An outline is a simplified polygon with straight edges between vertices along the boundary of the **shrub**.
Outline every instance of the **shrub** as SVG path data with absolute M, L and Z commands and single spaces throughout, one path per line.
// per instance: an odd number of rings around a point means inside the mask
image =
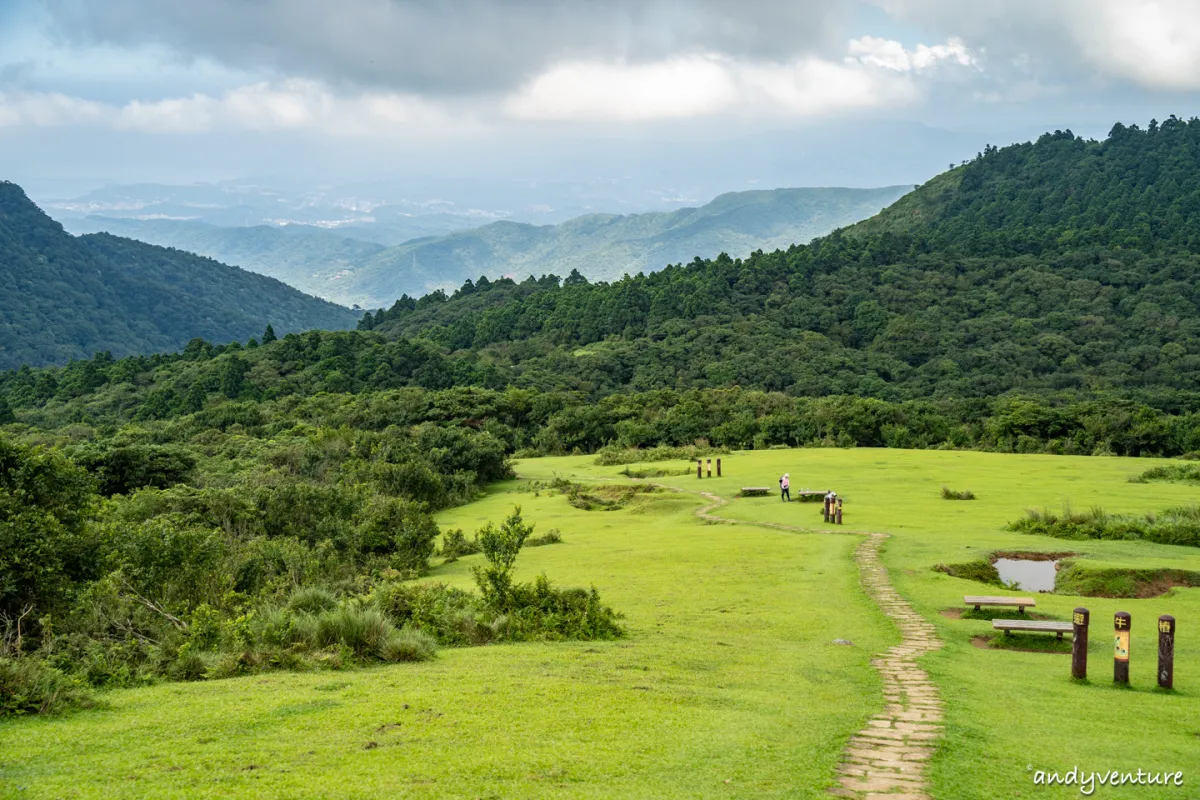
M 443 534 L 443 543 L 441 549 L 441 555 L 449 562 L 453 562 L 460 557 L 480 553 L 481 548 L 477 537 L 469 541 L 461 529 L 454 529 Z
M 433 659 L 436 655 L 437 643 L 433 636 L 423 630 L 407 627 L 389 635 L 379 646 L 378 655 L 382 660 L 391 662 L 412 661 L 424 661 Z
M 941 492 L 942 498 L 948 500 L 973 500 L 977 498 L 971 490 L 959 491 L 952 490 L 947 487 L 943 486 Z
M 558 529 L 551 529 L 541 536 L 528 538 L 524 543 L 522 547 L 534 547 L 564 542 Z
M 62 673 L 38 659 L 26 657 L 16 659 L 0 658 L 0 717 L 30 714 L 39 714 L 92 705 L 93 701 L 85 689 Z
M 508 594 L 511 587 L 511 572 L 521 548 L 528 537 L 532 534 L 533 526 L 523 524 L 519 505 L 514 510 L 498 529 L 490 522 L 478 532 L 477 538 L 488 565 L 474 568 L 474 575 L 485 601 L 496 608 L 504 608 L 508 600 Z
M 1129 478 L 1130 483 L 1145 483 L 1154 481 L 1190 483 L 1200 483 L 1200 464 L 1170 464 L 1149 469 L 1137 476 Z

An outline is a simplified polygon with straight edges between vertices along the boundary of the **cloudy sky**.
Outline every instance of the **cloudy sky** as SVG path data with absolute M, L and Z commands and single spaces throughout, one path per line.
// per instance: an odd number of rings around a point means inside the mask
M 1200 93 L 1200 2 L 1178 0 L 637 0 L 0 0 L 0 176 L 24 181 L 213 179 L 285 168 L 328 177 L 368 170 L 373 163 L 492 163 L 508 147 L 526 154 L 576 153 L 584 142 L 600 158 L 611 142 L 725 140 L 773 132 L 824 130 L 830 163 L 850 163 L 871 138 L 829 136 L 828 131 L 871 129 L 884 141 L 891 126 L 918 124 L 985 142 L 1004 144 L 1044 128 L 1064 127 L 1099 137 L 1118 119 L 1128 122 L 1195 113 Z M 912 181 L 927 177 L 928 163 L 883 164 Z

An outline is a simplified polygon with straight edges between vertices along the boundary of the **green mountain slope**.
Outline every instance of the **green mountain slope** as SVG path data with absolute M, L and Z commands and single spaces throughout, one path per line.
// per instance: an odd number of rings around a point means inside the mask
M 67 222 L 68 227 L 75 232 L 106 232 L 152 244 L 184 250 L 280 280 L 306 293 L 346 305 L 353 305 L 359 299 L 345 292 L 343 286 L 345 274 L 367 258 L 385 249 L 383 245 L 348 237 L 333 231 L 305 225 L 236 227 L 224 227 L 188 220 L 136 219 L 94 216 Z
M 617 390 L 740 385 L 805 395 L 854 394 L 896 399 L 934 396 L 987 397 L 1014 390 L 1040 392 L 1118 392 L 1163 398 L 1200 391 L 1200 271 L 1195 231 L 1200 217 L 1187 211 L 1200 202 L 1200 121 L 1118 129 L 1102 143 L 1060 133 L 984 154 L 905 197 L 874 219 L 799 247 L 740 260 L 721 258 L 606 284 L 588 284 L 583 279 L 467 284 L 451 298 L 426 297 L 364 320 L 363 325 L 396 337 L 423 337 L 490 363 L 509 366 L 524 382 L 604 393 Z
M 597 214 L 576 218 L 557 225 L 537 226 L 511 222 L 498 222 L 470 230 L 409 242 L 372 256 L 344 278 L 353 295 L 363 297 L 365 306 L 387 305 L 403 294 L 419 295 L 437 288 L 453 288 L 469 278 L 554 274 L 565 275 L 575 270 L 594 280 L 612 280 L 627 274 L 653 271 L 670 264 L 727 253 L 743 257 L 758 249 L 770 250 L 803 242 L 871 215 L 912 188 L 904 185 L 874 189 L 815 188 L 739 192 L 722 195 L 704 206 L 673 211 L 628 215 Z
M 0 368 L 57 363 L 107 350 L 115 356 L 178 349 L 195 337 L 225 341 L 258 335 L 269 322 L 280 332 L 320 328 L 338 329 L 354 325 L 356 312 L 306 295 L 278 281 L 194 255 L 103 234 L 73 237 L 38 209 L 17 185 L 3 181 L 0 185 L 0 277 L 6 289 L 0 296 Z

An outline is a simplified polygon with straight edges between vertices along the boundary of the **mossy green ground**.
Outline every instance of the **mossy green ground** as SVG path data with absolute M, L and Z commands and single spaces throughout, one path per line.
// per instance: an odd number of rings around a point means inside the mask
M 746 525 L 705 525 L 693 517 L 700 498 L 674 492 L 641 497 L 623 511 L 580 511 L 561 494 L 526 491 L 524 481 L 559 475 L 585 481 L 623 481 L 620 467 L 596 467 L 591 457 L 530 460 L 517 465 L 523 480 L 495 487 L 483 501 L 442 514 L 442 526 L 471 530 L 520 504 L 540 531 L 556 526 L 566 542 L 525 551 L 517 565 L 522 579 L 543 572 L 562 585 L 596 585 L 606 602 L 625 612 L 630 636 L 618 642 L 521 644 L 442 651 L 436 662 L 339 673 L 263 675 L 209 683 L 173 684 L 106 694 L 106 708 L 61 717 L 0 723 L 0 795 L 19 797 L 816 797 L 831 783 L 840 747 L 883 702 L 869 657 L 897 640 L 893 627 L 863 595 L 852 559 L 857 529 L 891 532 L 882 557 L 898 590 L 937 627 L 946 647 L 923 660 L 946 702 L 946 733 L 931 768 L 935 798 L 1070 797 L 1079 790 L 1035 786 L 1029 770 L 1183 770 L 1186 784 L 1180 789 L 1100 787 L 1097 797 L 1196 797 L 1200 778 L 1200 604 L 1200 589 L 1176 589 L 1162 597 L 1135 601 L 1039 595 L 1038 611 L 1063 620 L 1077 604 L 1092 609 L 1091 682 L 1073 684 L 1067 655 L 977 648 L 970 641 L 991 631 L 987 621 L 945 618 L 942 609 L 962 607 L 962 594 L 997 591 L 932 571 L 934 564 L 969 561 L 996 549 L 1074 551 L 1087 566 L 1200 568 L 1200 552 L 1187 548 L 1124 542 L 1068 542 L 1007 532 L 1002 527 L 1029 507 L 1102 505 L 1113 512 L 1149 511 L 1200 500 L 1200 487 L 1127 483 L 1147 461 L 860 449 L 767 451 L 723 456 L 724 479 L 658 478 L 687 491 L 703 489 L 733 501 L 715 513 L 740 520 L 788 523 L 822 532 L 798 534 Z M 846 500 L 846 523 L 839 530 L 821 524 L 818 504 L 780 503 L 778 498 L 732 499 L 741 485 L 773 485 L 786 470 L 794 487 L 835 488 Z M 1155 691 L 1154 619 L 1169 612 L 1179 620 L 1176 693 Z M 1132 689 L 1112 689 L 1110 622 L 1116 609 L 1133 614 Z M 435 569 L 433 578 L 468 587 L 473 556 Z M 975 491 L 975 501 L 941 500 L 942 485 Z M 831 645 L 834 638 L 851 639 L 854 647 Z

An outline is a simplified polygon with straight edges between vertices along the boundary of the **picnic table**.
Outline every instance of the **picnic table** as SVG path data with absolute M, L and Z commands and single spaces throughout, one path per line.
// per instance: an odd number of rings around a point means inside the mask
M 813 502 L 822 500 L 828 493 L 828 491 L 818 490 L 801 490 L 795 493 L 796 500 L 799 502 Z
M 981 596 L 964 596 L 964 603 L 973 606 L 975 611 L 979 611 L 982 606 L 997 607 L 1016 607 L 1023 614 L 1026 607 L 1036 607 L 1036 602 L 1033 598 L 1023 597 Z
M 1067 622 L 1032 620 L 1028 619 L 1022 620 L 993 619 L 993 629 L 1003 631 L 1006 635 L 1013 631 L 1055 632 L 1058 639 L 1062 639 L 1064 633 L 1072 633 L 1074 624 Z
M 768 487 L 742 487 L 740 491 L 741 496 L 747 497 L 750 496 L 767 496 L 772 490 Z

